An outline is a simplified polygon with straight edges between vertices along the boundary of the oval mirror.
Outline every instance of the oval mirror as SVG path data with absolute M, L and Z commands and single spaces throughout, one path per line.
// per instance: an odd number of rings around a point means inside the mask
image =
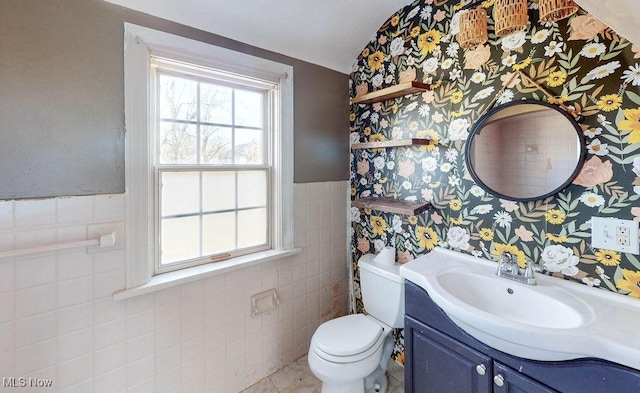
M 580 126 L 573 117 L 558 107 L 545 102 L 517 101 L 494 108 L 480 118 L 471 131 L 466 148 L 466 164 L 472 178 L 488 192 L 504 199 L 519 201 L 530 201 L 544 198 L 558 193 L 573 181 L 580 171 L 585 157 L 585 145 Z

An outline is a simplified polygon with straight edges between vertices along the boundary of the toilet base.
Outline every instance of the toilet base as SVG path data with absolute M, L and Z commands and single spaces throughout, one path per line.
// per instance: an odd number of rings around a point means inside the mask
M 361 379 L 345 384 L 335 385 L 331 385 L 323 382 L 322 386 L 321 393 L 365 393 L 364 385 L 364 381 Z

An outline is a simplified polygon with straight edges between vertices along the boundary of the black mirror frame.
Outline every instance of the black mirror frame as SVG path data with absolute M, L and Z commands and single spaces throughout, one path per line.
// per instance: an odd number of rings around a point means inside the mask
M 571 115 L 557 106 L 544 101 L 528 100 L 521 100 L 507 103 L 493 108 L 483 115 L 473 126 L 466 143 L 465 152 L 465 162 L 469 173 L 476 184 L 486 191 L 495 196 L 503 199 L 520 202 L 527 202 L 539 200 L 555 195 L 572 183 L 582 170 L 586 157 L 586 143 L 580 126 L 577 120 Z M 479 133 L 488 119 L 496 113 L 504 109 L 514 106 L 524 104 L 532 104 L 544 106 L 555 110 L 568 119 L 573 126 L 578 138 L 580 145 L 580 154 L 576 168 L 568 179 L 562 184 L 549 192 L 542 195 L 522 198 L 508 196 L 494 190 L 486 185 L 478 176 L 473 167 L 471 160 L 471 151 L 473 138 Z

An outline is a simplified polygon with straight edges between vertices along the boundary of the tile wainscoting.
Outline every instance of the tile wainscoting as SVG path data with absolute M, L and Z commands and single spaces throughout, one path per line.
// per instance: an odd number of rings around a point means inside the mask
M 346 205 L 348 184 L 345 182 L 295 184 L 296 245 L 304 250 L 299 255 L 237 270 L 118 302 L 112 300 L 112 293 L 123 288 L 125 280 L 125 249 L 90 254 L 84 249 L 43 253 L 33 256 L 0 259 L 0 377 L 35 378 L 52 380 L 52 387 L 37 390 L 44 392 L 222 392 L 238 392 L 306 354 L 311 336 L 319 324 L 333 317 L 349 313 L 349 268 L 346 245 Z M 105 223 L 125 223 L 125 195 L 95 196 L 0 202 L 0 251 L 86 239 L 87 226 Z M 249 296 L 271 288 L 277 288 L 281 302 L 275 311 L 251 318 Z

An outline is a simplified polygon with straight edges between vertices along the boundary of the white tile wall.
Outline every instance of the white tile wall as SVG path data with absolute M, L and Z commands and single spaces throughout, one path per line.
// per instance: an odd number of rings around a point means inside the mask
M 112 301 L 111 293 L 124 287 L 125 274 L 124 249 L 88 255 L 83 249 L 0 260 L 0 377 L 52 378 L 54 387 L 36 390 L 40 392 L 150 393 L 173 392 L 238 392 L 307 353 L 311 336 L 319 324 L 348 310 L 348 267 L 346 247 L 346 217 L 347 181 L 295 185 L 295 245 L 304 249 L 300 255 L 238 270 L 119 302 Z M 0 250 L 82 240 L 88 225 L 105 222 L 124 221 L 125 201 L 123 194 L 28 201 L 0 201 Z M 276 311 L 251 318 L 249 296 L 276 287 L 281 301 Z

